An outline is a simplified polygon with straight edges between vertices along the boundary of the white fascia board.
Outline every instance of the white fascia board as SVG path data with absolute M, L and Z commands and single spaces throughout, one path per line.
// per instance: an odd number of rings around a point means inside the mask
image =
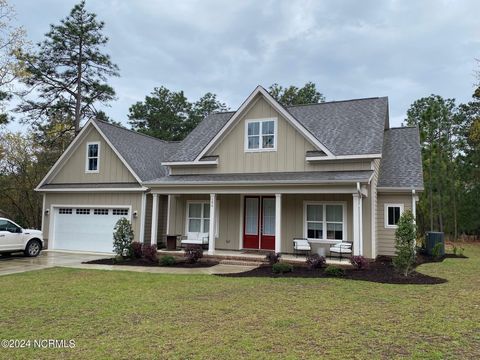
M 306 161 L 316 161 L 335 160 L 342 160 L 359 159 L 357 160 L 366 159 L 373 159 L 382 158 L 382 154 L 361 154 L 357 155 L 350 155 L 330 156 L 332 157 L 326 156 L 306 156 Z
M 176 186 L 180 187 L 185 186 L 204 185 L 220 186 L 237 186 L 239 185 L 244 186 L 267 185 L 273 185 L 277 184 L 282 185 L 292 185 L 292 186 L 300 184 L 303 185 L 349 185 L 354 184 L 358 182 L 366 184 L 368 183 L 368 180 L 362 179 L 360 180 L 356 180 L 342 181 L 344 180 L 334 181 L 331 180 L 327 181 L 317 181 L 303 180 L 273 181 L 269 180 L 249 181 L 245 180 L 232 182 L 212 181 L 180 182 L 170 182 L 148 183 L 144 183 L 144 185 L 149 186 Z
M 377 191 L 380 192 L 406 192 L 411 193 L 412 190 L 418 191 L 422 191 L 425 189 L 422 187 L 377 187 Z
M 204 161 L 196 161 L 198 160 L 193 161 L 189 161 L 181 162 L 183 161 L 171 162 L 162 162 L 161 165 L 166 166 L 193 166 L 212 165 L 218 165 L 218 159 L 214 160 Z
M 43 193 L 50 192 L 106 192 L 143 192 L 148 190 L 148 188 L 147 187 L 135 188 L 76 188 L 46 189 L 42 189 L 38 187 L 34 189 L 34 191 Z
M 196 158 L 195 161 L 197 161 L 203 157 L 217 142 L 231 127 L 240 117 L 253 100 L 258 94 L 262 94 L 269 104 L 286 119 L 290 122 L 292 126 L 302 134 L 314 145 L 320 150 L 322 150 L 329 158 L 334 156 L 329 149 L 319 142 L 317 138 L 315 137 L 287 111 L 263 88 L 259 84 L 255 89 L 243 103 L 235 113 L 224 126 L 205 147 Z

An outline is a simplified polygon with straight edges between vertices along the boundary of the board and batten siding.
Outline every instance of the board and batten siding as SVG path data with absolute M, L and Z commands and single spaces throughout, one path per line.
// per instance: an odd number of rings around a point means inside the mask
M 43 211 L 44 221 L 44 228 L 42 229 L 44 238 L 48 239 L 51 218 L 54 214 L 51 208 L 52 205 L 79 206 L 96 206 L 107 207 L 111 206 L 113 209 L 117 206 L 131 206 L 132 221 L 132 225 L 134 233 L 134 241 L 139 241 L 140 226 L 142 215 L 141 217 L 142 205 L 142 194 L 138 192 L 134 193 L 47 193 L 45 196 L 45 209 L 51 210 L 48 216 Z M 133 217 L 133 212 L 137 211 L 137 217 Z
M 47 182 L 51 184 L 68 183 L 68 184 L 79 183 L 136 183 L 137 181 L 128 169 L 122 162 L 100 134 L 95 128 L 91 127 L 89 131 L 80 142 L 71 155 L 63 163 L 56 172 L 51 175 Z M 89 142 L 100 142 L 100 150 L 99 173 L 86 173 L 86 161 L 87 151 L 86 147 Z
M 307 162 L 305 158 L 307 151 L 317 150 L 313 145 L 269 104 L 261 96 L 246 113 L 240 118 L 238 122 L 216 147 L 209 151 L 206 155 L 219 155 L 219 166 L 213 167 L 172 166 L 172 174 L 178 174 L 237 173 L 280 172 L 312 171 L 371 170 L 370 160 L 328 162 L 324 161 L 315 163 Z M 264 119 L 265 118 L 277 118 L 277 147 L 276 151 L 245 152 L 245 120 Z
M 385 204 L 403 204 L 405 210 L 412 210 L 412 199 L 411 194 L 396 194 L 378 193 L 377 202 L 377 254 L 391 256 L 395 255 L 395 228 L 385 228 L 385 214 L 384 210 Z
M 166 233 L 167 223 L 168 195 L 158 195 L 158 215 L 157 238 L 157 243 L 165 243 L 166 239 L 165 237 Z M 145 226 L 144 239 L 144 243 L 149 244 L 151 243 L 151 236 L 152 214 L 153 195 L 147 193 L 146 200 Z

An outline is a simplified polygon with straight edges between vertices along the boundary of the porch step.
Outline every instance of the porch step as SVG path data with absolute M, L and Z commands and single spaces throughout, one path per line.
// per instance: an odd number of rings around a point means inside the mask
M 245 261 L 239 260 L 230 260 L 226 259 L 228 260 L 220 260 L 219 263 L 225 265 L 231 265 L 250 266 L 259 266 L 263 264 L 263 262 L 255 261 L 251 261 L 243 260 Z

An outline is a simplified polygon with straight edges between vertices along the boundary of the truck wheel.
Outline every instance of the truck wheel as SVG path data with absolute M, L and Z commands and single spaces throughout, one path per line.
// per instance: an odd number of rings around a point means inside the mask
M 26 247 L 24 252 L 26 256 L 30 257 L 34 257 L 38 256 L 41 250 L 41 245 L 40 241 L 36 240 L 33 240 L 29 241 Z

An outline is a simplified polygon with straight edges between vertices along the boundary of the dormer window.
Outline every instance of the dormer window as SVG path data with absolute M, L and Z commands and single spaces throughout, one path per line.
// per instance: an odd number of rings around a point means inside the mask
M 99 171 L 99 163 L 100 143 L 98 142 L 89 142 L 88 144 L 87 142 L 86 155 L 86 172 L 89 173 L 98 173 Z
M 277 118 L 270 118 L 266 119 L 246 120 L 245 139 L 245 151 L 251 152 L 258 151 L 276 151 Z

